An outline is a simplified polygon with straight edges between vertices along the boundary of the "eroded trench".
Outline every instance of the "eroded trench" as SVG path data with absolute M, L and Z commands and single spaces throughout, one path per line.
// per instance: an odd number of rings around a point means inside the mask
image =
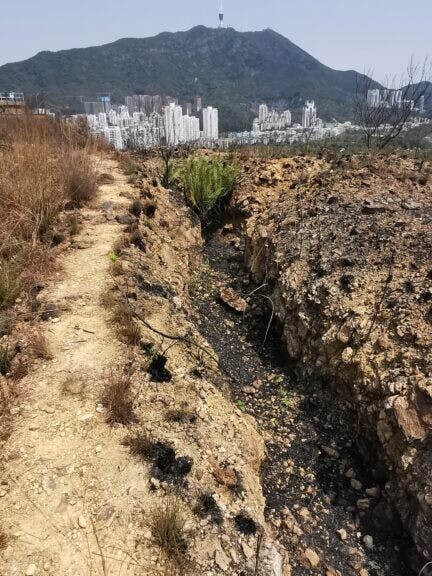
M 396 513 L 381 495 L 386 476 L 372 477 L 371 469 L 359 456 L 358 445 L 364 440 L 358 417 L 328 382 L 309 382 L 295 377 L 281 335 L 281 330 L 272 309 L 269 287 L 254 285 L 244 264 L 244 240 L 241 230 L 241 223 L 228 217 L 218 228 L 207 233 L 203 256 L 204 264 L 193 280 L 190 290 L 199 329 L 218 354 L 221 369 L 228 378 L 231 388 L 228 392 L 238 408 L 254 416 L 260 432 L 265 439 L 267 455 L 262 468 L 262 484 L 266 502 L 266 516 L 290 555 L 293 576 L 316 574 L 370 576 L 407 576 L 412 574 L 411 543 L 403 531 Z M 245 314 L 237 313 L 218 298 L 220 287 L 230 286 L 249 303 Z M 313 568 L 303 554 L 306 549 L 313 550 L 319 558 L 319 565 Z

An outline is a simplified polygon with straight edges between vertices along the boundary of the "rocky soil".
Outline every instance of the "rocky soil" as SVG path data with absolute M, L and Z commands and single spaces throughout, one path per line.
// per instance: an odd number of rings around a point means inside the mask
M 432 384 L 431 359 L 432 328 L 431 324 L 432 278 L 430 259 L 432 244 L 431 182 L 427 167 L 421 171 L 411 159 L 401 157 L 376 157 L 302 158 L 263 161 L 257 160 L 246 161 L 244 181 L 233 198 L 233 209 L 243 217 L 246 240 L 246 263 L 258 285 L 264 285 L 282 329 L 284 342 L 299 378 L 314 383 L 325 391 L 320 403 L 329 393 L 342 412 L 351 413 L 350 436 L 384 498 L 376 500 L 359 487 L 360 507 L 371 509 L 383 528 L 397 525 L 399 519 L 415 544 L 420 566 L 432 558 L 432 502 L 431 445 Z
M 192 285 L 193 300 L 197 308 L 197 322 L 203 335 L 211 342 L 219 356 L 221 369 L 229 378 L 232 398 L 241 409 L 255 417 L 266 446 L 266 458 L 263 464 L 261 477 L 266 503 L 266 517 L 289 552 L 293 575 L 304 576 L 309 574 L 344 575 L 404 576 L 411 573 L 402 556 L 406 541 L 397 526 L 388 527 L 378 520 L 373 510 L 382 505 L 379 485 L 362 463 L 353 440 L 355 412 L 342 402 L 335 403 L 331 390 L 323 384 L 313 383 L 296 377 L 281 339 L 280 328 L 275 320 L 267 331 L 272 314 L 266 289 L 250 281 L 249 271 L 243 264 L 244 238 L 240 226 L 234 228 L 231 223 L 212 234 L 204 249 L 205 262 Z M 246 308 L 241 310 L 241 301 Z
M 213 375 L 219 373 L 218 356 L 192 323 L 188 289 L 192 272 L 200 265 L 202 241 L 199 224 L 176 196 L 160 187 L 152 174 L 141 179 L 139 189 L 130 184 L 114 161 L 105 159 L 97 164 L 101 172 L 109 174 L 94 204 L 81 212 L 81 232 L 59 258 L 60 273 L 40 290 L 35 303 L 41 321 L 30 328 L 44 335 L 51 354 L 33 364 L 13 407 L 13 431 L 2 447 L 0 506 L 0 573 L 5 576 L 50 574 L 54 576 L 101 575 L 234 575 L 288 576 L 290 571 L 287 554 L 263 516 L 265 505 L 259 474 L 265 448 L 254 421 L 227 398 L 228 381 L 218 378 L 219 387 L 213 385 Z M 185 521 L 175 554 L 170 556 L 158 544 L 155 519 L 159 511 L 178 508 Z M 29 331 L 28 318 L 22 318 L 21 332 Z

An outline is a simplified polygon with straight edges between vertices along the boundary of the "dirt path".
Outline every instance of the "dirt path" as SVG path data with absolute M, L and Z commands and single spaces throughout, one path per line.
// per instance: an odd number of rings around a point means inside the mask
M 135 574 L 128 544 L 129 523 L 132 503 L 126 492 L 137 480 L 136 465 L 127 459 L 114 431 L 106 424 L 100 400 L 105 374 L 121 360 L 122 350 L 107 322 L 107 315 L 100 302 L 100 297 L 107 285 L 109 274 L 109 252 L 121 229 L 113 215 L 128 202 L 121 194 L 131 188 L 113 161 L 103 160 L 98 165 L 99 171 L 113 174 L 114 182 L 101 186 L 95 208 L 83 210 L 84 224 L 73 248 L 61 258 L 62 272 L 59 279 L 41 293 L 43 301 L 55 304 L 60 311 L 59 317 L 42 324 L 42 329 L 49 343 L 53 358 L 23 381 L 23 394 L 13 433 L 6 447 L 6 459 L 0 503 L 3 530 L 9 535 L 9 540 L 0 557 L 0 572 L 1 576 L 20 574 L 50 574 L 58 576 L 73 576 L 119 574 Z M 102 542 L 104 561 L 101 555 Z

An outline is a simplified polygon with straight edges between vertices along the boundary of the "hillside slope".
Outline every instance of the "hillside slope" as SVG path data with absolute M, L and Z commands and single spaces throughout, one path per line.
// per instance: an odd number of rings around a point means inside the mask
M 305 98 L 315 98 L 322 118 L 348 118 L 351 112 L 351 100 L 356 88 L 357 73 L 353 71 L 340 72 L 325 66 L 283 36 L 269 29 L 258 32 L 239 32 L 231 28 L 220 30 L 199 26 L 185 32 L 167 33 L 144 39 L 126 38 L 102 46 L 51 52 L 42 52 L 25 61 L 0 66 L 0 90 L 14 90 L 44 94 L 48 103 L 77 106 L 80 96 L 93 97 L 99 93 L 111 93 L 115 100 L 122 101 L 125 94 L 142 93 L 157 93 L 176 96 L 183 100 L 187 100 L 198 94 L 203 96 L 206 104 L 214 104 L 220 108 L 222 129 L 242 129 L 248 127 L 259 103 L 264 101 L 299 109 Z

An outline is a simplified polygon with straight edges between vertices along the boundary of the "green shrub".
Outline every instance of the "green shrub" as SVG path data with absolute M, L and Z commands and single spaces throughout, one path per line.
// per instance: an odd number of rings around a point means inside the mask
M 184 191 L 187 201 L 199 215 L 202 220 L 206 220 L 210 215 L 210 213 L 220 207 L 221 201 L 229 195 L 233 191 L 239 176 L 239 169 L 233 164 L 224 160 L 220 157 L 209 158 L 193 156 L 178 163 L 175 175 L 175 179 L 178 184 Z

